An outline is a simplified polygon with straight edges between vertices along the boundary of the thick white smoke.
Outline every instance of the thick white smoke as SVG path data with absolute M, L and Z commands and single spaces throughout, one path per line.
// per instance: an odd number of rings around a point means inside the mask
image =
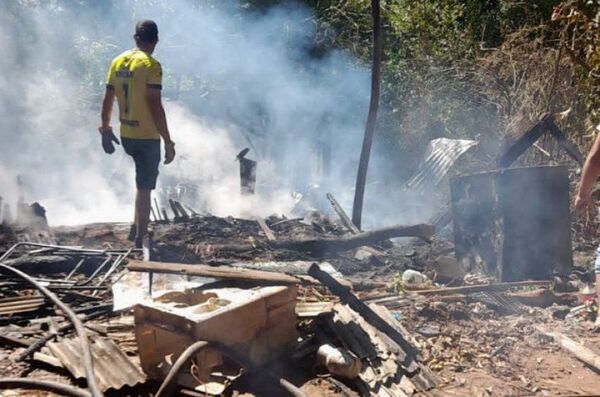
M 325 204 L 325 192 L 332 192 L 347 207 L 351 201 L 369 96 L 369 71 L 345 53 L 336 50 L 317 57 L 312 54 L 314 35 L 313 17 L 307 9 L 295 4 L 253 12 L 238 1 L 181 0 L 33 1 L 0 2 L 0 113 L 0 194 L 13 203 L 16 199 L 16 174 L 23 177 L 26 201 L 39 201 L 46 207 L 50 224 L 76 224 L 106 221 L 130 221 L 133 211 L 134 179 L 132 162 L 120 149 L 110 157 L 101 151 L 97 129 L 106 71 L 112 58 L 133 46 L 133 25 L 140 19 L 154 19 L 159 27 L 160 41 L 154 56 L 163 64 L 163 88 L 168 120 L 178 154 L 175 163 L 160 168 L 159 189 L 163 194 L 180 182 L 197 187 L 194 201 L 185 200 L 193 207 L 221 215 L 263 215 L 288 212 L 294 204 L 290 192 L 299 191 L 311 196 L 309 186 L 320 185 L 311 195 Z M 239 168 L 234 156 L 245 147 L 253 148 L 248 157 L 258 160 L 257 195 L 250 202 L 239 195 Z M 378 207 L 367 191 L 365 215 L 373 214 Z M 370 181 L 376 180 L 377 166 L 370 167 Z M 392 202 L 396 218 L 402 211 Z M 115 107 L 113 126 L 118 129 Z
M 313 34 L 309 11 L 298 6 L 273 9 L 267 13 L 248 12 L 236 2 L 168 1 L 137 1 L 75 2 L 55 0 L 50 2 L 2 2 L 0 17 L 0 45 L 4 52 L 0 60 L 0 194 L 13 203 L 16 198 L 16 175 L 22 175 L 27 201 L 40 201 L 47 209 L 51 224 L 73 224 L 104 221 L 127 221 L 132 217 L 133 173 L 131 161 L 121 150 L 109 157 L 102 152 L 96 130 L 106 70 L 112 58 L 134 45 L 131 38 L 135 21 L 142 18 L 152 18 L 159 24 L 160 40 L 155 56 L 163 63 L 167 115 L 179 155 L 175 164 L 161 168 L 161 183 L 175 183 L 180 179 L 197 184 L 202 207 L 218 215 L 238 215 L 251 212 L 263 215 L 288 211 L 292 207 L 291 190 L 303 190 L 311 183 L 322 182 L 313 161 L 317 141 L 331 146 L 333 166 L 328 180 L 343 185 L 338 175 L 344 175 L 348 187 L 352 183 L 368 95 L 368 71 L 355 67 L 343 53 L 333 52 L 321 59 L 313 59 L 308 54 Z M 236 153 L 247 146 L 254 148 L 249 157 L 259 160 L 257 197 L 250 203 L 239 198 L 238 164 L 234 161 Z

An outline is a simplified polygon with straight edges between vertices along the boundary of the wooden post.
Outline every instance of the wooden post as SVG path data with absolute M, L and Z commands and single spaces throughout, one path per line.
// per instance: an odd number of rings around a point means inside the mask
M 371 93 L 371 97 L 369 110 L 362 147 L 357 176 L 355 194 L 353 206 L 352 223 L 359 229 L 361 229 L 362 211 L 366 180 L 371 149 L 375 128 L 380 96 L 380 74 L 382 55 L 382 34 L 380 18 L 380 0 L 371 0 L 373 24 L 373 40 L 374 44 L 372 72 Z

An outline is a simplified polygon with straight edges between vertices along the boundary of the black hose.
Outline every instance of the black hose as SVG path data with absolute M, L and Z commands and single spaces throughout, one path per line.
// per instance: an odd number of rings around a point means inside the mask
M 91 397 L 92 395 L 86 390 L 77 388 L 72 386 L 50 381 L 24 378 L 0 378 L 0 389 L 14 389 L 18 388 L 32 390 L 39 390 L 46 391 L 69 397 Z
M 94 374 L 92 356 L 89 343 L 86 332 L 82 323 L 75 313 L 52 292 L 25 273 L 10 266 L 0 263 L 0 268 L 14 274 L 32 284 L 44 295 L 56 305 L 69 319 L 73 323 L 81 345 L 82 353 L 82 360 L 84 367 L 89 391 L 93 397 L 104 397 L 98 386 Z
M 218 351 L 227 356 L 248 370 L 252 370 L 253 366 L 251 361 L 234 350 L 223 344 L 215 342 L 198 341 L 188 347 L 179 357 L 167 375 L 155 397 L 167 397 L 172 395 L 175 387 L 174 382 L 177 376 L 184 366 L 188 364 L 189 360 L 202 349 L 209 347 Z M 277 379 L 273 376 L 267 373 L 266 375 L 276 381 L 290 393 L 293 397 L 308 397 L 304 392 L 283 378 Z

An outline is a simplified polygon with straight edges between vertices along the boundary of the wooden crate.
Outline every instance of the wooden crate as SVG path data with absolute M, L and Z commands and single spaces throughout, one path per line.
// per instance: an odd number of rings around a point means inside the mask
M 196 341 L 216 341 L 232 347 L 257 365 L 261 365 L 293 346 L 297 339 L 295 307 L 297 294 L 297 286 L 272 286 L 244 290 L 236 288 L 227 288 L 207 290 L 200 293 L 186 290 L 192 302 L 177 305 L 172 302 L 157 302 L 137 305 L 134 309 L 137 343 L 142 367 L 149 376 L 155 378 L 163 378 L 177 358 L 187 347 Z M 220 353 L 206 349 L 194 358 L 202 380 L 207 380 L 212 369 L 223 361 Z M 215 295 L 232 303 L 207 313 L 194 313 L 202 302 Z

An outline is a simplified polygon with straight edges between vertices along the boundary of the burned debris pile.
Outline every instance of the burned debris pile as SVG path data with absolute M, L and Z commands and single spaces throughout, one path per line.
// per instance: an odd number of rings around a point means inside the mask
M 171 395 L 175 390 L 220 395 L 230 388 L 254 390 L 264 388 L 308 396 L 300 387 L 376 394 L 384 396 L 409 395 L 433 388 L 439 380 L 422 361 L 413 339 L 387 309 L 379 305 L 364 305 L 352 291 L 352 281 L 344 280 L 341 272 L 368 271 L 394 261 L 389 238 L 403 236 L 430 238 L 433 231 L 426 226 L 398 227 L 352 234 L 328 218 L 314 212 L 304 219 L 267 218 L 249 220 L 208 216 L 153 223 L 154 243 L 150 261 L 144 260 L 142 250 L 127 248 L 125 225 L 94 224 L 76 232 L 69 228 L 57 229 L 53 235 L 62 245 L 20 242 L 7 248 L 0 259 L 3 277 L 0 286 L 0 340 L 4 364 L 1 373 L 13 379 L 29 371 L 39 372 L 39 378 L 17 384 L 25 388 L 44 388 L 40 385 L 58 375 L 63 383 L 87 386 L 92 395 L 112 390 Z M 257 384 L 247 384 L 246 372 L 262 380 Z M 99 249 L 82 248 L 81 242 L 95 241 Z M 407 258 L 403 252 L 397 266 L 402 270 Z M 85 328 L 71 322 L 67 308 Z M 336 377 L 318 379 L 318 374 L 331 373 Z M 50 381 L 46 388 L 56 391 L 58 386 Z
M 76 387 L 90 386 L 81 336 L 59 307 L 39 290 L 41 286 L 70 308 L 84 326 L 97 387 L 101 393 L 171 395 L 178 390 L 186 395 L 232 395 L 243 392 L 259 395 L 350 395 L 407 396 L 431 393 L 450 387 L 460 390 L 486 389 L 466 380 L 473 367 L 511 383 L 510 391 L 554 390 L 542 382 L 542 376 L 528 373 L 531 364 L 517 352 L 539 351 L 533 360 L 550 360 L 570 334 L 581 332 L 588 309 L 575 285 L 579 282 L 568 278 L 497 283 L 494 276 L 468 273 L 452 256 L 452 242 L 430 238 L 432 231 L 428 226 L 400 227 L 365 232 L 355 231 L 328 217 L 313 212 L 301 220 L 272 217 L 260 220 L 200 216 L 153 224 L 154 244 L 149 262 L 126 241 L 128 225 L 93 224 L 78 230 L 65 228 L 55 230 L 53 236 L 61 245 L 22 242 L 3 250 L 0 290 L 0 336 L 3 376 L 13 378 L 29 373 L 39 382 L 59 379 Z M 403 234 L 420 238 L 401 245 L 388 239 Z M 26 280 L 8 269 L 25 272 L 35 283 Z M 525 375 L 515 380 L 515 368 L 521 368 Z M 94 249 L 80 247 L 82 241 L 100 248 Z M 20 383 L 21 388 L 42 387 Z

